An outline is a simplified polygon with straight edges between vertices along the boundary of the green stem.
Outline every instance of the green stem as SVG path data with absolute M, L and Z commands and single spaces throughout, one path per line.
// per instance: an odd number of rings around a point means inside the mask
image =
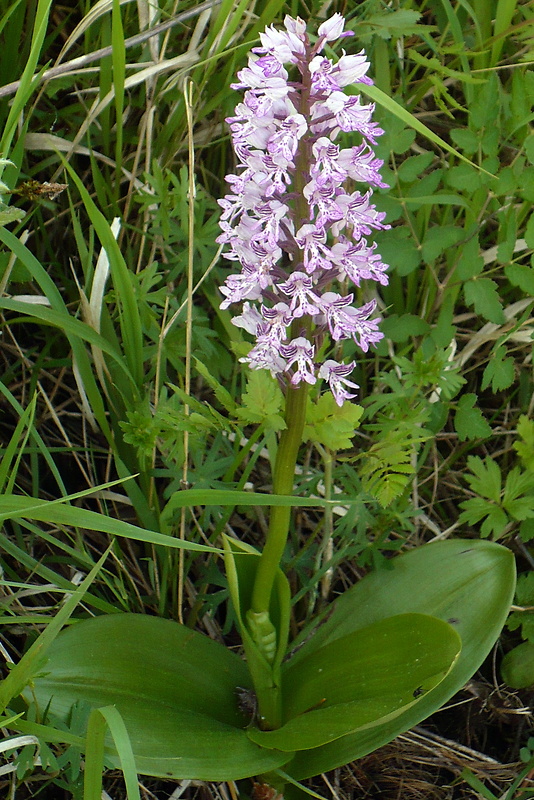
M 264 549 L 260 557 L 251 599 L 251 606 L 247 614 L 247 626 L 261 655 L 271 666 L 270 674 L 265 682 L 255 681 L 260 723 L 264 729 L 276 729 L 283 724 L 280 672 L 280 663 L 272 663 L 283 644 L 284 650 L 288 642 L 276 641 L 281 631 L 277 632 L 270 619 L 271 599 L 275 580 L 288 537 L 291 511 L 290 507 L 272 506 L 268 533 Z M 277 453 L 273 477 L 273 493 L 292 495 L 296 462 L 304 428 L 308 383 L 303 382 L 296 388 L 288 386 L 285 419 L 287 427 L 282 433 Z
M 293 491 L 294 475 L 298 452 L 302 440 L 308 391 L 308 384 L 303 382 L 296 388 L 289 386 L 286 401 L 286 429 L 282 432 L 278 448 L 273 478 L 273 494 L 290 495 Z M 273 506 L 271 510 L 269 529 L 265 547 L 261 555 L 252 596 L 251 608 L 255 613 L 269 612 L 271 596 L 276 573 L 287 541 L 291 511 L 290 507 Z

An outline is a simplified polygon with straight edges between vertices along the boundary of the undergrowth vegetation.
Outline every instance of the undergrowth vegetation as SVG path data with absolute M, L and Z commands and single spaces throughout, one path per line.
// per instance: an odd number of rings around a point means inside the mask
M 226 120 L 239 98 L 229 87 L 263 28 L 289 14 L 320 22 L 326 15 L 324 4 L 254 0 L 62 3 L 51 0 L 13 1 L 0 17 L 0 409 L 0 472 L 2 649 L 7 673 L 45 629 L 57 632 L 70 613 L 75 618 L 130 610 L 175 619 L 235 645 L 234 620 L 227 607 L 228 585 L 216 548 L 224 531 L 259 548 L 265 534 L 267 510 L 245 492 L 268 492 L 278 432 L 284 427 L 281 390 L 266 371 L 245 370 L 239 361 L 250 349 L 249 334 L 233 325 L 218 290 L 229 271 L 216 241 L 225 174 L 234 170 Z M 460 2 L 445 0 L 365 0 L 327 10 L 343 12 L 356 36 L 344 43 L 349 53 L 366 49 L 375 85 L 361 89 L 376 105 L 375 118 L 385 132 L 376 148 L 389 189 L 376 191 L 374 201 L 392 228 L 376 234 L 378 249 L 389 268 L 389 284 L 378 295 L 385 339 L 362 358 L 351 341 L 343 342 L 343 357 L 357 360 L 358 406 L 323 397 L 307 420 L 294 494 L 309 498 L 351 497 L 351 504 L 297 508 L 283 565 L 293 590 L 292 634 L 296 636 L 328 600 L 371 570 L 386 569 L 394 553 L 447 537 L 490 538 L 513 549 L 521 575 L 515 611 L 497 657 L 525 640 L 533 643 L 534 442 L 532 353 L 534 289 L 534 114 L 534 5 L 511 0 Z M 37 720 L 11 719 L 4 714 L 6 763 L 0 769 L 0 794 L 8 799 L 84 797 L 79 725 L 43 732 Z M 488 754 L 506 762 L 533 761 L 523 720 Z M 523 798 L 518 768 L 492 789 Z M 14 716 L 23 711 L 10 684 L 0 695 Z M 154 781 L 144 796 L 162 798 L 173 792 Z M 364 796 L 362 786 L 346 784 L 339 796 Z M 108 790 L 113 799 L 126 796 L 111 777 Z M 83 600 L 73 594 L 90 574 Z M 502 681 L 489 667 L 484 679 Z M 473 774 L 464 778 L 480 792 Z

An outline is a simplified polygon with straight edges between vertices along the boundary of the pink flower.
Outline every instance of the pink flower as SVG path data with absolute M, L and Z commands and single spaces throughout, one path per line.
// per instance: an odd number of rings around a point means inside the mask
M 347 378 L 354 367 L 329 359 L 318 365 L 312 336 L 336 342 L 352 337 L 364 353 L 382 338 L 375 313 L 376 299 L 370 299 L 360 308 L 353 307 L 353 294 L 339 294 L 331 284 L 348 280 L 362 289 L 366 281 L 387 285 L 386 266 L 366 237 L 388 226 L 372 201 L 373 187 L 386 188 L 378 172 L 382 164 L 371 148 L 382 131 L 372 119 L 374 104 L 363 104 L 359 95 L 346 95 L 343 88 L 355 83 L 371 83 L 366 74 L 369 66 L 364 52 L 343 55 L 336 61 L 321 54 L 326 45 L 351 35 L 341 14 L 335 14 L 319 26 L 315 45 L 310 42 L 304 21 L 286 16 L 283 31 L 270 26 L 260 36 L 261 46 L 253 49 L 233 88 L 244 90 L 243 101 L 237 104 L 234 116 L 228 119 L 237 160 L 236 174 L 226 176 L 231 191 L 219 202 L 222 209 L 218 241 L 227 246 L 225 258 L 241 263 L 241 273 L 229 275 L 220 291 L 224 296 L 221 308 L 243 303 L 243 312 L 232 320 L 257 340 L 244 361 L 253 369 L 266 369 L 291 385 L 315 384 L 318 378 L 327 381 L 338 405 L 356 396 L 348 390 L 359 387 Z M 334 141 L 340 131 L 357 133 L 356 145 L 344 149 Z M 345 181 L 361 183 L 361 189 L 345 188 Z

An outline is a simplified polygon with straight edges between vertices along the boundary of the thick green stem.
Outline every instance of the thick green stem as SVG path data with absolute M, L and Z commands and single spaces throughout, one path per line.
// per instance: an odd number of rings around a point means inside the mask
M 258 648 L 266 660 L 272 664 L 274 653 L 278 652 L 281 644 L 287 645 L 276 640 L 280 632 L 276 631 L 270 619 L 271 598 L 274 584 L 288 536 L 291 511 L 290 507 L 273 506 L 271 510 L 268 535 L 259 563 L 252 595 L 251 607 L 247 615 L 248 628 Z M 293 491 L 294 476 L 299 447 L 302 441 L 308 390 L 308 384 L 303 382 L 296 389 L 289 385 L 286 398 L 286 429 L 282 432 L 277 454 L 273 477 L 273 493 L 290 495 Z M 256 685 L 260 724 L 264 729 L 276 729 L 283 723 L 279 662 L 277 666 L 273 665 L 269 685 Z
M 304 426 L 308 387 L 308 383 L 302 382 L 297 388 L 289 387 L 286 402 L 286 429 L 282 432 L 277 454 L 273 478 L 273 494 L 291 495 L 293 489 L 295 468 Z M 269 611 L 271 595 L 276 573 L 287 541 L 291 511 L 291 507 L 274 506 L 271 510 L 269 530 L 265 546 L 261 556 L 252 597 L 252 610 L 257 613 Z

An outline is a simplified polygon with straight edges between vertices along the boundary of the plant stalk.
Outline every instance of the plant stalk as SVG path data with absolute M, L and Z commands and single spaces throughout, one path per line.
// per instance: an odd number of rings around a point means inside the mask
M 289 386 L 286 401 L 286 429 L 282 432 L 278 448 L 273 478 L 273 494 L 290 495 L 293 491 L 294 475 L 298 452 L 302 440 L 308 391 L 308 383 L 302 382 L 297 388 Z M 268 535 L 264 549 L 261 555 L 252 596 L 252 610 L 257 613 L 269 612 L 272 591 L 276 573 L 287 541 L 291 511 L 291 507 L 273 506 L 271 510 Z

